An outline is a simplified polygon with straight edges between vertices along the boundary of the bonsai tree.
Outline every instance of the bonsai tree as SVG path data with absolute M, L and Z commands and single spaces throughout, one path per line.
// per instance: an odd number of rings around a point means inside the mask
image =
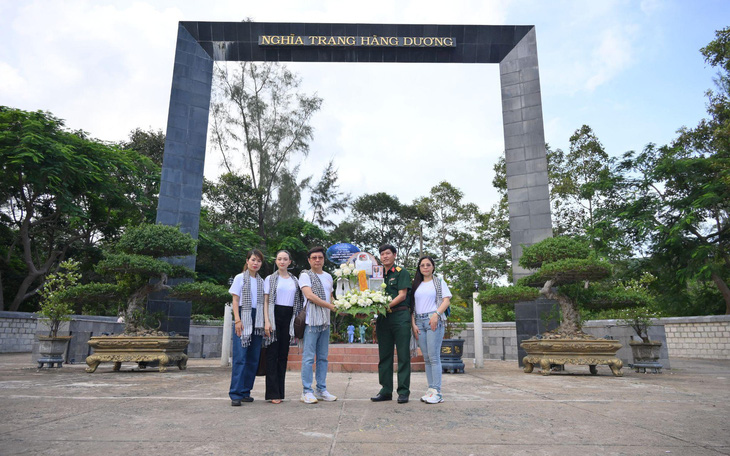
M 112 282 L 81 285 L 69 289 L 68 296 L 77 302 L 88 302 L 95 299 L 117 300 L 121 304 L 125 327 L 125 334 L 141 334 L 156 333 L 156 328 L 149 328 L 150 324 L 146 322 L 146 299 L 151 292 L 171 291 L 171 297 L 188 300 L 201 299 L 219 299 L 225 287 L 213 284 L 183 283 L 176 286 L 178 293 L 168 284 L 169 278 L 192 278 L 196 275 L 191 269 L 174 263 L 178 259 L 195 253 L 197 242 L 189 234 L 183 233 L 176 227 L 158 224 L 144 224 L 136 227 L 129 228 L 114 246 L 108 251 L 104 252 L 104 258 L 96 265 L 95 270 L 100 274 L 111 278 Z M 227 292 L 223 303 L 228 300 Z
M 562 317 L 560 326 L 547 337 L 559 338 L 583 338 L 590 337 L 581 331 L 581 321 L 578 304 L 587 293 L 582 290 L 588 290 L 592 282 L 604 280 L 611 275 L 611 267 L 607 261 L 597 258 L 587 242 L 569 237 L 555 237 L 546 239 L 524 249 L 518 264 L 524 268 L 535 270 L 533 274 L 519 280 L 516 286 L 494 288 L 485 290 L 480 293 L 480 301 L 484 304 L 507 303 L 536 299 L 539 295 L 558 301 Z
M 73 260 L 66 260 L 60 264 L 58 272 L 48 275 L 44 283 L 39 290 L 38 293 L 41 298 L 40 305 L 40 310 L 36 313 L 40 316 L 48 319 L 50 328 L 49 337 L 54 338 L 58 337 L 57 333 L 61 322 L 71 320 L 70 315 L 72 312 L 72 304 L 64 295 L 67 289 L 76 285 L 81 276 L 78 271 L 79 267 L 79 263 Z

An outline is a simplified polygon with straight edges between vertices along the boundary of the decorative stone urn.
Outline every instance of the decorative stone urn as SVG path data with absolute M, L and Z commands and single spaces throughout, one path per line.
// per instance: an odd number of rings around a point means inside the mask
M 639 341 L 630 341 L 629 343 L 633 355 L 634 363 L 630 366 L 634 368 L 637 373 L 641 371 L 646 372 L 646 369 L 653 369 L 653 373 L 661 373 L 662 365 L 658 362 L 660 357 L 660 350 L 662 346 L 662 342 L 652 341 L 647 342 Z
M 94 353 L 86 358 L 87 367 L 86 372 L 93 373 L 101 362 L 114 362 L 113 371 L 119 371 L 123 362 L 137 362 L 140 368 L 145 368 L 147 363 L 155 361 L 159 362 L 159 372 L 166 372 L 168 364 L 177 364 L 180 370 L 185 370 L 188 357 L 183 351 L 189 343 L 189 338 L 180 336 L 132 336 L 119 335 L 115 336 L 97 336 L 90 339 L 87 343 L 94 349 Z
M 615 376 L 619 377 L 623 376 L 621 370 L 623 363 L 615 354 L 622 346 L 618 341 L 602 339 L 528 339 L 521 343 L 522 348 L 528 353 L 523 359 L 525 373 L 531 373 L 535 364 L 539 364 L 542 375 L 550 375 L 552 365 L 576 364 L 581 365 L 588 365 L 591 374 L 597 375 L 597 365 L 608 365 Z
M 59 336 L 55 337 L 45 336 L 39 336 L 39 352 L 40 356 L 38 360 L 38 367 L 42 368 L 45 363 L 50 367 L 62 367 L 63 361 L 63 355 L 68 344 L 68 341 L 72 339 L 72 336 Z
M 462 359 L 464 340 L 462 339 L 444 339 L 442 342 L 440 356 L 442 368 L 442 372 L 451 372 L 456 373 L 460 371 L 464 372 L 465 365 Z

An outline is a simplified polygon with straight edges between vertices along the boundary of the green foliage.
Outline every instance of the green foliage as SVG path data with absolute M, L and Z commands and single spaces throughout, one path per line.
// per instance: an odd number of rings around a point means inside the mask
M 222 307 L 231 301 L 231 296 L 228 292 L 228 288 L 211 282 L 187 282 L 175 286 L 169 296 L 174 299 L 179 299 L 185 301 L 193 301 L 193 306 L 205 304 L 213 304 Z
M 587 259 L 591 253 L 591 248 L 588 242 L 576 238 L 564 236 L 558 236 L 545 239 L 537 243 L 523 249 L 523 253 L 519 261 L 520 266 L 529 269 L 538 269 L 546 263 L 553 263 L 559 260 L 570 259 Z
M 544 283 L 549 280 L 553 281 L 554 286 L 564 285 L 588 281 L 599 281 L 609 277 L 611 274 L 611 265 L 605 260 L 593 258 L 580 259 L 576 258 L 568 258 L 548 263 L 544 263 L 536 273 L 531 276 L 524 278 L 525 282 L 536 283 Z
M 510 322 L 515 321 L 515 314 L 514 310 L 511 306 L 507 306 L 496 304 L 489 304 L 482 307 L 482 322 Z
M 81 306 L 84 315 L 118 315 L 123 307 L 128 294 L 127 288 L 119 284 L 113 283 L 104 283 L 93 282 L 85 284 L 81 284 L 67 290 L 64 294 L 69 301 Z
M 329 218 L 344 211 L 348 208 L 350 200 L 350 196 L 340 191 L 339 188 L 337 170 L 334 166 L 334 162 L 331 160 L 325 168 L 319 181 L 311 186 L 309 204 L 313 214 L 311 222 L 325 228 L 334 228 L 336 225 Z
M 79 269 L 79 263 L 72 260 L 66 260 L 60 264 L 60 268 L 58 272 L 49 275 L 43 285 L 38 292 L 41 298 L 40 309 L 37 313 L 40 316 L 49 319 L 50 333 L 50 337 L 57 337 L 59 326 L 62 321 L 69 321 L 72 310 L 72 303 L 65 299 L 64 293 L 67 289 L 76 285 L 81 276 L 78 271 Z
M 106 253 L 104 259 L 97 264 L 97 271 L 101 274 L 123 274 L 121 275 L 131 274 L 147 276 L 171 275 L 174 267 L 169 263 L 144 255 Z
M 651 319 L 659 318 L 661 316 L 660 312 L 655 311 L 648 307 L 644 306 L 625 309 L 622 309 L 617 315 L 620 324 L 630 326 L 635 332 L 637 336 L 641 338 L 643 342 L 649 343 L 648 328 L 651 324 Z
M 88 260 L 101 241 L 115 238 L 123 226 L 137 223 L 145 218 L 150 196 L 147 190 L 154 188 L 159 177 L 159 169 L 147 158 L 134 151 L 124 150 L 90 138 L 82 131 L 71 132 L 66 129 L 63 121 L 46 112 L 29 112 L 0 106 L 0 161 L 1 203 L 4 209 L 0 222 L 4 226 L 3 235 L 9 238 L 0 260 L 4 271 L 0 280 L 22 276 L 22 280 L 0 283 L 4 295 L 13 298 L 8 310 L 17 310 L 22 302 L 33 297 L 44 276 L 56 269 L 59 260 L 72 254 L 75 258 Z
M 194 252 L 196 243 L 189 234 L 180 232 L 178 228 L 159 225 L 144 225 L 128 229 L 116 245 L 109 246 L 116 252 L 105 252 L 104 259 L 97 264 L 96 269 L 100 274 L 114 277 L 115 284 L 101 283 L 80 285 L 69 290 L 69 297 L 81 304 L 89 305 L 90 300 L 100 299 L 106 296 L 114 300 L 121 296 L 127 300 L 124 309 L 125 333 L 136 333 L 145 328 L 159 327 L 161 317 L 147 314 L 144 305 L 147 296 L 151 293 L 172 289 L 167 284 L 168 277 L 182 278 L 195 277 L 195 272 L 181 265 L 154 258 L 151 254 L 166 255 L 168 259 L 175 261 L 174 255 L 186 255 Z
M 536 288 L 527 286 L 515 285 L 516 286 L 499 287 L 495 287 L 484 290 L 479 293 L 479 302 L 484 305 L 504 303 L 514 303 L 524 301 L 531 301 L 537 299 L 539 292 Z
M 300 92 L 301 80 L 283 65 L 276 63 L 262 63 L 242 62 L 237 66 L 221 66 L 216 68 L 211 105 L 213 147 L 221 153 L 224 166 L 229 173 L 240 176 L 249 175 L 251 192 L 247 196 L 253 197 L 255 225 L 242 225 L 254 229 L 261 238 L 267 239 L 270 227 L 278 222 L 292 217 L 292 208 L 297 210 L 293 217 L 298 217 L 299 192 L 308 180 L 297 183 L 296 175 L 298 170 L 294 159 L 306 157 L 314 131 L 310 123 L 313 116 L 321 107 L 322 99 L 315 95 L 310 95 Z
M 129 228 L 121 239 L 116 243 L 116 249 L 121 252 L 156 257 L 169 257 L 190 255 L 194 254 L 198 242 L 189 235 L 181 235 L 179 228 L 161 224 L 143 224 L 138 226 Z

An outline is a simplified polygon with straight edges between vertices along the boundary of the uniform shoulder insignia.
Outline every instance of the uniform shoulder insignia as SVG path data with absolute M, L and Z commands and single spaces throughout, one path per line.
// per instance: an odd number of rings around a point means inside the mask
M 403 269 L 400 267 L 396 267 L 396 271 L 399 272 Z

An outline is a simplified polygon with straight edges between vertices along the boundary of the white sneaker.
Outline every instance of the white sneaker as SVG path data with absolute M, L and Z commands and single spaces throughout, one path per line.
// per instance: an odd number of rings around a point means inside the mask
M 328 402 L 332 402 L 337 400 L 337 397 L 329 393 L 329 392 L 325 390 L 323 391 L 316 391 L 315 393 L 315 397 L 319 400 Z
M 428 404 L 433 404 L 440 403 L 444 401 L 443 397 L 441 393 L 436 391 L 430 396 L 426 398 L 425 402 Z
M 300 401 L 305 403 L 308 404 L 316 404 L 318 401 L 316 397 L 310 392 L 306 393 L 303 393 L 300 399 Z
M 429 388 L 424 396 L 422 396 L 420 400 L 423 402 L 426 402 L 427 398 L 437 392 L 435 389 L 431 388 Z

